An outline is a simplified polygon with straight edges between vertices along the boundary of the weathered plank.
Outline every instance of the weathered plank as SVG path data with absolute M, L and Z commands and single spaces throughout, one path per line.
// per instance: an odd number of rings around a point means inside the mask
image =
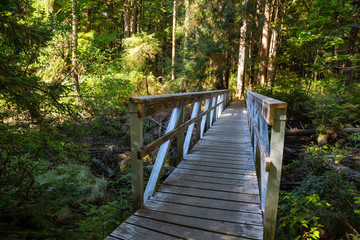
M 196 197 L 188 196 L 185 199 L 182 195 L 174 194 L 164 193 L 158 192 L 151 200 L 162 202 L 176 203 L 179 204 L 194 206 L 209 208 L 224 210 L 229 210 L 237 212 L 245 212 L 261 214 L 260 205 L 252 203 L 245 203 L 234 201 L 224 200 L 212 199 Z
M 149 200 L 149 204 L 148 204 L 143 208 L 150 210 L 176 214 L 207 219 L 215 220 L 219 221 L 236 223 L 257 225 L 262 227 L 263 222 L 262 218 L 262 214 L 252 213 L 237 212 L 226 210 L 222 210 L 211 208 L 189 206 L 187 205 L 171 203 L 166 203 Z
M 224 179 L 225 181 L 231 179 L 229 180 L 233 179 L 240 182 L 241 183 L 246 180 L 247 181 L 257 182 L 257 177 L 254 175 L 237 174 L 231 173 L 222 173 L 205 171 L 201 170 L 185 169 L 178 169 L 180 168 L 176 169 L 176 173 L 178 172 L 184 174 L 190 175 L 203 176 L 212 177 L 216 179 Z
M 207 198 L 212 199 L 219 199 L 235 201 L 242 202 L 255 203 L 259 203 L 260 205 L 260 200 L 259 195 L 253 194 L 239 193 L 227 192 L 211 190 L 190 188 L 179 186 L 164 185 L 159 188 L 159 192 L 173 193 L 178 194 L 185 196 L 195 196 Z
M 223 168 L 233 169 L 248 170 L 255 170 L 254 166 L 249 164 L 245 165 L 243 164 L 239 165 L 235 164 L 227 164 L 219 162 L 220 163 L 208 161 L 203 161 L 197 160 L 199 161 L 195 161 L 185 160 L 185 159 L 181 162 L 184 164 L 200 166 L 205 166 Z
M 211 172 L 226 173 L 240 174 L 249 175 L 253 175 L 257 174 L 253 171 L 251 170 L 247 170 L 235 169 L 237 170 L 227 168 L 223 168 L 204 166 L 190 165 L 188 164 L 180 163 L 178 167 L 178 168 L 185 169 L 202 170 Z
M 163 221 L 183 226 L 205 230 L 211 231 L 217 233 L 233 236 L 245 237 L 247 239 L 262 239 L 263 228 L 259 226 L 249 225 L 236 223 L 222 222 L 211 220 L 199 218 L 185 216 L 166 213 L 153 211 L 143 209 L 137 213 L 137 215 L 149 218 Z M 223 239 L 222 237 L 218 239 Z
M 224 235 L 202 230 L 194 228 L 185 227 L 177 224 L 173 224 L 148 218 L 136 216 L 134 215 L 127 220 L 128 223 L 136 224 L 138 226 L 150 229 L 151 230 L 166 234 L 170 234 L 176 237 L 183 239 L 212 240 L 220 239 L 229 240 L 235 240 L 242 239 L 234 236 Z
M 147 239 L 168 240 L 173 240 L 182 239 L 180 238 L 164 234 L 144 228 L 125 222 L 112 232 L 110 238 L 106 238 L 105 240 L 121 239 L 127 240 L 134 239 L 134 240 L 141 239 Z
M 184 174 L 186 173 L 179 171 L 180 172 L 177 171 L 172 174 L 171 175 L 172 178 L 178 180 L 176 181 L 180 181 L 183 179 L 190 181 L 211 183 L 228 185 L 233 186 L 244 186 L 254 188 L 258 187 L 257 186 L 257 180 L 255 177 L 251 179 L 243 178 L 243 181 L 239 181 L 239 179 L 230 179 L 218 178 L 210 176 L 201 176 L 189 174 Z

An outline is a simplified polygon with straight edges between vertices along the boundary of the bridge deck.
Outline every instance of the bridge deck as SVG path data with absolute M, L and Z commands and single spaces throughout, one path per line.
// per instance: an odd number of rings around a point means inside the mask
M 116 229 L 106 240 L 121 239 L 248 239 L 263 239 L 263 218 L 260 206 L 259 192 L 252 153 L 246 113 L 246 109 L 238 102 L 233 101 L 230 105 L 187 156 L 183 160 L 176 169 L 165 181 L 154 196 L 145 204 L 144 208 L 139 210 Z

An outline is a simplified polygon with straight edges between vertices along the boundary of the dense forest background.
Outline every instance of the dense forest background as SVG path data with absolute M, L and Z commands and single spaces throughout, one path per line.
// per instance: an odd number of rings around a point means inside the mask
M 238 98 L 243 98 L 246 88 L 288 102 L 288 134 L 285 150 L 283 182 L 278 216 L 277 239 L 360 239 L 360 156 L 360 70 L 359 38 L 360 0 L 354 0 L 210 0 L 150 0 L 2 0 L 0 6 L 0 239 L 102 239 L 131 214 L 131 198 L 129 164 L 129 128 L 127 110 L 128 96 L 213 90 L 230 88 Z M 157 130 L 167 121 L 165 115 L 147 119 L 145 139 L 149 141 L 159 136 Z M 150 166 L 153 161 L 153 155 L 144 160 Z

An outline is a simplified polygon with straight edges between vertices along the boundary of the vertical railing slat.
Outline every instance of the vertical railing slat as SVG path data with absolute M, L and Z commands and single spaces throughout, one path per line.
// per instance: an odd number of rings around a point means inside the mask
M 183 158 L 184 152 L 184 147 L 183 149 L 184 141 L 184 133 L 182 130 L 181 132 L 177 134 L 177 157 L 175 167 L 178 165 Z M 179 119 L 178 122 L 177 126 L 179 126 L 184 123 L 184 107 L 180 107 Z
M 144 203 L 146 203 L 148 199 L 152 196 L 155 190 L 157 184 L 159 180 L 162 169 L 164 164 L 164 160 L 165 160 L 170 147 L 170 140 L 169 140 L 160 146 L 155 162 L 153 166 L 152 171 L 147 184 L 144 194 Z M 173 110 L 165 133 L 167 133 L 173 130 L 176 126 L 179 120 L 180 110 L 180 108 L 174 108 Z
M 210 127 L 212 126 L 214 121 L 215 121 L 216 109 L 212 110 L 210 112 Z M 215 97 L 213 97 L 212 102 L 212 106 L 213 108 L 216 104 L 216 102 L 217 98 Z
M 193 123 L 188 127 L 184 143 L 184 148 L 183 146 L 184 152 L 183 151 L 184 157 L 186 157 L 189 150 L 190 144 L 191 139 L 194 127 L 194 123 Z M 191 118 L 191 119 L 195 118 L 198 114 L 199 110 L 199 108 L 201 105 L 201 101 L 197 101 L 199 102 L 195 102 L 192 113 Z
M 208 116 L 206 115 L 202 117 L 201 121 L 200 134 L 200 138 L 202 138 L 204 133 L 205 127 L 205 126 L 207 119 Z M 210 99 L 206 99 L 204 109 L 204 111 L 207 111 L 209 109 L 210 103 Z

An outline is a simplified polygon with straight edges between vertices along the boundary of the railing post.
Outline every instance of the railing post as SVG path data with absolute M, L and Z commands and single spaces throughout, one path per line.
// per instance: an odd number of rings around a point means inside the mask
M 137 154 L 139 149 L 143 147 L 143 119 L 138 116 L 138 109 L 137 104 L 130 103 L 130 128 L 131 150 L 131 168 L 132 190 L 132 203 L 133 211 L 137 210 L 143 206 L 143 192 L 144 188 L 143 183 L 143 158 L 139 159 Z
M 286 108 L 275 109 L 274 123 L 272 127 L 271 132 L 270 153 L 271 165 L 269 173 L 267 189 L 267 195 L 266 200 L 264 222 L 265 229 L 264 230 L 264 239 L 267 240 L 274 239 L 276 222 L 276 221 L 279 193 L 281 173 L 283 153 L 285 131 L 286 115 Z
M 200 138 L 204 136 L 203 135 L 205 131 L 206 125 L 209 124 L 208 118 L 209 120 L 209 114 L 208 114 L 204 116 L 203 116 L 200 122 L 200 136 L 199 136 Z M 204 109 L 204 111 L 207 111 L 209 109 L 210 105 L 210 99 L 206 99 Z
M 196 123 L 196 137 L 195 142 L 198 142 L 201 137 L 202 137 L 201 130 L 202 126 L 201 128 L 202 123 L 201 125 L 202 120 L 200 119 L 198 119 Z M 201 112 L 201 103 L 200 101 L 199 108 L 197 114 L 200 114 Z
M 203 132 L 203 133 L 205 132 L 210 128 L 211 124 L 211 113 L 209 112 L 206 117 L 206 121 L 205 128 Z M 210 108 L 212 103 L 212 99 L 210 98 L 211 99 L 207 99 L 206 102 L 209 102 L 209 108 Z
M 211 110 L 210 115 L 210 127 L 211 127 L 216 119 L 216 108 L 213 110 Z M 217 97 L 213 97 L 212 100 L 212 107 L 214 107 L 217 103 Z
M 191 139 L 194 128 L 195 123 L 192 123 L 188 128 L 186 134 L 185 141 L 184 139 L 183 156 L 185 156 L 186 157 L 188 153 L 190 147 Z M 191 119 L 195 118 L 198 114 L 200 109 L 201 109 L 201 101 L 199 101 L 194 103 L 193 109 L 191 117 Z M 181 158 L 180 162 L 182 160 Z
M 181 132 L 177 134 L 177 157 L 175 167 L 182 161 L 184 153 L 184 133 L 182 130 Z M 177 125 L 179 126 L 184 123 L 184 107 L 181 107 L 180 110 L 178 123 Z

